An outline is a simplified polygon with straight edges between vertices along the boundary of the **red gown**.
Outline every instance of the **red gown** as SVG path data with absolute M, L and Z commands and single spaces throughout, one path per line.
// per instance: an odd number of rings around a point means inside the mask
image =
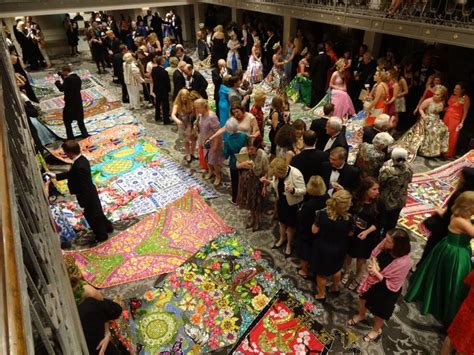
M 474 349 L 474 271 L 471 271 L 466 277 L 464 281 L 466 284 L 470 286 L 470 290 L 466 298 L 462 304 L 459 310 L 448 329 L 448 335 L 453 345 L 457 352 L 468 354 L 472 353 Z
M 459 99 L 456 99 L 456 95 L 452 95 L 448 101 L 448 106 L 446 112 L 444 116 L 444 122 L 448 128 L 449 134 L 449 142 L 448 151 L 445 155 L 447 158 L 454 157 L 456 152 L 457 141 L 459 136 L 459 131 L 456 130 L 457 127 L 461 122 L 462 117 L 464 113 L 464 106 L 465 102 L 470 100 L 468 96 L 466 95 Z

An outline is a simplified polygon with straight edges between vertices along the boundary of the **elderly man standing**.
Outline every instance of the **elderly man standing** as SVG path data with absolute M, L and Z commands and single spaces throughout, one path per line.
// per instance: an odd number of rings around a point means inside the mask
M 331 116 L 328 120 L 326 124 L 326 132 L 330 137 L 327 142 L 323 150 L 329 154 L 330 151 L 337 147 L 342 147 L 347 151 L 349 150 L 345 135 L 343 128 L 342 119 L 335 116 Z
M 363 143 L 367 143 L 371 144 L 375 136 L 379 133 L 388 131 L 390 127 L 390 116 L 386 114 L 381 114 L 376 117 L 376 118 L 373 126 L 367 126 L 363 127 Z

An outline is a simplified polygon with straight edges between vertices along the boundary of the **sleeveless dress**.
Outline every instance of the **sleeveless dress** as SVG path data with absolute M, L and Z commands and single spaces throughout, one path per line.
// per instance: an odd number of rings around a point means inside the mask
M 253 55 L 251 55 L 249 61 L 247 69 L 244 77 L 247 80 L 251 83 L 254 84 L 260 83 L 263 79 L 263 65 L 260 58 L 256 57 Z
M 334 83 L 336 87 L 331 89 L 331 101 L 334 105 L 334 115 L 341 118 L 347 115 L 351 116 L 355 114 L 355 110 L 352 101 L 349 96 L 346 90 L 344 90 L 344 82 L 340 75 L 337 75 Z
M 226 46 L 224 42 L 224 39 L 219 39 L 215 38 L 214 40 L 213 38 L 213 45 L 211 49 L 211 63 L 213 66 L 217 66 L 217 63 L 219 59 L 226 59 Z
M 457 100 L 453 94 L 448 101 L 448 106 L 446 112 L 444 116 L 444 122 L 448 129 L 449 133 L 449 140 L 447 153 L 444 155 L 447 157 L 454 157 L 456 152 L 457 141 L 459 136 L 459 131 L 456 131 L 457 126 L 461 123 L 461 120 L 464 113 L 464 105 L 466 101 L 469 101 L 469 96 L 465 95 L 461 98 Z
M 406 296 L 407 302 L 416 301 L 423 302 L 422 309 L 423 314 L 429 313 L 433 315 L 447 327 L 450 325 L 457 312 L 468 293 L 468 286 L 462 282 L 471 270 L 471 255 L 470 238 L 466 235 L 449 231 L 447 237 L 442 240 L 423 261 L 419 266 L 412 278 L 410 287 Z
M 443 109 L 443 102 L 437 103 L 431 102 L 426 109 L 426 120 L 418 119 L 417 123 L 408 130 L 394 145 L 394 147 L 401 147 L 406 149 L 409 153 L 409 161 L 413 161 L 416 157 L 417 154 L 426 157 L 437 157 L 448 150 L 448 144 L 449 134 L 448 129 L 439 116 L 439 114 Z
M 368 117 L 366 119 L 365 124 L 368 125 L 373 125 L 376 117 L 381 114 L 386 112 L 385 111 L 385 99 L 387 95 L 385 88 L 384 89 L 384 93 L 383 98 L 379 100 L 371 110 Z
M 385 113 L 391 116 L 395 115 L 396 112 L 395 101 L 390 104 L 386 104 L 385 111 Z M 387 99 L 385 100 L 390 100 L 392 99 L 394 90 L 393 89 L 393 82 L 389 82 L 388 85 L 389 90 Z
M 229 50 L 228 53 L 226 63 L 227 61 L 227 67 L 232 69 L 233 74 L 234 73 L 242 69 L 242 67 L 238 49 L 236 48 L 239 44 L 238 40 L 229 40 L 227 46 Z

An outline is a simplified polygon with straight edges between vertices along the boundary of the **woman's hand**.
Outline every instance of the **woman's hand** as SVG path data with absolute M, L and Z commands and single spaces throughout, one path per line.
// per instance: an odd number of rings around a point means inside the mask
M 266 196 L 268 193 L 266 185 L 264 185 L 262 189 L 261 195 L 263 196 L 261 197 L 266 197 Z
M 98 355 L 104 355 L 108 345 L 110 341 L 111 336 L 110 332 L 107 332 L 104 337 L 100 342 L 96 349 L 97 350 L 99 351 Z
M 456 132 L 458 132 L 463 128 L 463 124 L 461 122 L 456 128 Z
M 260 178 L 260 182 L 261 182 L 265 185 L 266 185 L 270 184 L 270 180 L 266 177 L 264 176 Z
M 363 230 L 365 231 L 360 232 L 357 237 L 361 240 L 367 239 L 365 238 L 367 237 L 369 233 L 368 230 Z

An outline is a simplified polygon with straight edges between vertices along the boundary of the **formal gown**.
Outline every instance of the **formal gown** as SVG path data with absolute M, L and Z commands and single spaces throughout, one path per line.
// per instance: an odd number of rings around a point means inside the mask
M 247 69 L 244 77 L 247 80 L 251 83 L 254 84 L 260 83 L 263 79 L 263 65 L 260 57 L 257 57 L 253 55 L 251 55 L 249 61 Z
M 308 108 L 311 103 L 311 90 L 312 82 L 310 78 L 305 76 L 301 73 L 300 65 L 298 65 L 296 78 L 294 78 L 286 88 L 286 92 L 289 98 L 295 102 L 303 102 Z M 305 64 L 304 71 L 309 73 L 309 63 L 304 59 L 302 59 L 299 64 Z
M 412 281 L 406 297 L 406 301 L 419 301 L 423 303 L 422 308 L 422 314 L 430 313 L 436 317 L 446 328 L 450 325 L 461 305 L 468 293 L 468 287 L 462 282 L 471 270 L 471 255 L 470 238 L 466 235 L 449 231 L 447 237 L 440 242 L 423 261 L 418 267 L 411 281 Z
M 240 58 L 238 48 L 237 48 L 239 44 L 238 40 L 229 40 L 227 44 L 227 46 L 229 49 L 227 56 L 227 67 L 232 69 L 232 72 L 236 72 L 242 69 L 241 61 Z
M 365 124 L 368 125 L 373 125 L 376 117 L 381 114 L 386 112 L 385 111 L 385 100 L 388 93 L 386 91 L 384 87 L 384 94 L 380 100 L 376 102 L 374 107 L 370 110 L 369 115 L 366 119 Z
M 346 115 L 351 116 L 355 114 L 355 110 L 352 101 L 350 97 L 345 89 L 345 86 L 342 78 L 338 74 L 334 82 L 335 88 L 331 88 L 331 101 L 334 105 L 334 115 L 341 118 Z
M 448 150 L 448 145 L 449 133 L 447 127 L 440 118 L 439 114 L 443 109 L 443 102 L 437 103 L 432 101 L 426 109 L 426 119 L 419 119 L 416 124 L 407 131 L 394 145 L 395 146 L 406 148 L 409 153 L 409 160 L 413 161 L 417 154 L 426 157 L 437 157 Z
M 449 138 L 448 149 L 445 155 L 447 157 L 454 157 L 456 153 L 456 148 L 459 135 L 459 131 L 456 129 L 461 122 L 462 117 L 464 113 L 464 106 L 466 101 L 469 102 L 469 98 L 466 94 L 458 100 L 455 95 L 452 95 L 448 101 L 448 106 L 445 113 L 444 118 L 444 122 L 448 129 L 449 133 Z
M 220 39 L 214 38 L 213 41 L 213 45 L 211 49 L 211 65 L 216 66 L 219 59 L 226 59 L 226 50 L 227 52 L 226 46 L 224 42 L 224 39 Z

